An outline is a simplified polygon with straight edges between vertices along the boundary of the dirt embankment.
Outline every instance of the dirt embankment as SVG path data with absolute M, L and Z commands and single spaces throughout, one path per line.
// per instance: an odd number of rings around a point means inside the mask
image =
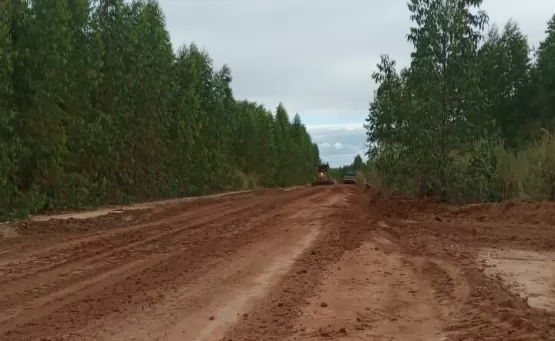
M 555 256 L 555 203 L 506 202 L 498 204 L 471 205 L 462 207 L 440 203 L 434 200 L 410 200 L 371 191 L 368 197 L 370 209 L 377 220 L 377 233 L 392 242 L 406 258 L 421 263 L 416 268 L 427 278 L 443 311 L 447 311 L 447 317 L 443 317 L 444 330 L 449 339 L 550 340 L 555 339 L 555 273 L 551 269 Z M 527 272 L 522 267 L 529 267 Z
M 555 230 L 552 205 L 523 202 L 457 207 L 430 200 L 409 200 L 351 186 L 336 185 L 280 191 L 258 191 L 217 198 L 168 203 L 91 218 L 25 222 L 6 225 L 16 233 L 0 245 L 0 335 L 3 340 L 275 340 L 555 340 Z

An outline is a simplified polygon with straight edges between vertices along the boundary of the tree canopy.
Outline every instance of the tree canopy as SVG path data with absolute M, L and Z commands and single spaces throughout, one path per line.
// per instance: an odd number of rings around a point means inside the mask
M 384 53 L 372 77 L 378 85 L 366 120 L 368 151 L 371 166 L 380 174 L 382 183 L 391 190 L 418 196 L 435 195 L 454 201 L 479 201 L 521 197 L 526 193 L 528 198 L 555 199 L 554 169 L 555 147 L 551 133 L 555 127 L 555 15 L 548 23 L 547 36 L 533 57 L 526 37 L 515 22 L 509 20 L 502 29 L 492 25 L 487 31 L 488 15 L 480 9 L 481 0 L 411 0 L 407 5 L 413 25 L 406 38 L 414 45 L 410 64 L 399 70 L 394 60 Z M 535 184 L 526 179 L 531 176 L 535 177 Z M 525 163 L 530 165 L 525 171 Z
M 232 74 L 229 66 L 215 67 L 208 53 L 193 44 L 184 45 L 174 52 L 163 14 L 156 1 L 92 0 L 59 1 L 49 0 L 16 0 L 1 2 L 0 37 L 0 138 L 0 217 L 8 218 L 40 211 L 90 207 L 108 203 L 123 203 L 142 200 L 204 194 L 234 188 L 284 186 L 305 183 L 313 177 L 314 168 L 319 162 L 319 152 L 297 114 L 291 122 L 284 105 L 280 104 L 273 113 L 258 103 L 235 99 L 232 90 Z

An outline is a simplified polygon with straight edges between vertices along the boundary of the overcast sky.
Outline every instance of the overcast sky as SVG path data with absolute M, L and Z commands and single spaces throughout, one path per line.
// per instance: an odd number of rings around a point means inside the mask
M 351 163 L 356 153 L 364 153 L 366 136 L 362 125 L 368 113 L 368 106 L 375 88 L 371 75 L 382 53 L 388 53 L 401 66 L 407 65 L 412 47 L 405 38 L 411 24 L 405 0 L 223 0 L 160 0 L 174 47 L 194 42 L 208 51 L 217 67 L 225 63 L 232 69 L 234 93 L 236 97 L 260 102 L 273 110 L 281 100 L 292 118 L 298 112 L 315 142 L 319 144 L 322 158 L 334 166 Z M 517 22 L 532 44 L 537 46 L 545 35 L 546 23 L 555 12 L 555 0 L 485 0 L 482 7 L 490 15 L 490 24 L 496 23 L 501 26 L 512 17 Z

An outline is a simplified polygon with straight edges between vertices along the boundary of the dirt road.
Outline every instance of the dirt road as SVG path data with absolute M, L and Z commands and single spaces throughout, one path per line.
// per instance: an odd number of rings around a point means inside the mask
M 413 201 L 385 196 L 370 189 L 336 185 L 313 188 L 258 191 L 197 200 L 169 202 L 83 219 L 42 219 L 3 225 L 0 246 L 0 340 L 326 340 L 555 340 L 555 205 L 524 203 L 455 207 L 432 201 Z

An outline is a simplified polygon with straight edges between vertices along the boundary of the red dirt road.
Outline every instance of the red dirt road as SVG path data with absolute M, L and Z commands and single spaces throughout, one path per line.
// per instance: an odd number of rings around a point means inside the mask
M 334 185 L 299 189 L 258 191 L 190 201 L 165 203 L 88 219 L 29 221 L 1 226 L 0 269 L 0 340 L 315 340 L 555 340 L 555 204 L 509 203 L 459 208 L 430 201 L 410 201 L 351 186 Z

